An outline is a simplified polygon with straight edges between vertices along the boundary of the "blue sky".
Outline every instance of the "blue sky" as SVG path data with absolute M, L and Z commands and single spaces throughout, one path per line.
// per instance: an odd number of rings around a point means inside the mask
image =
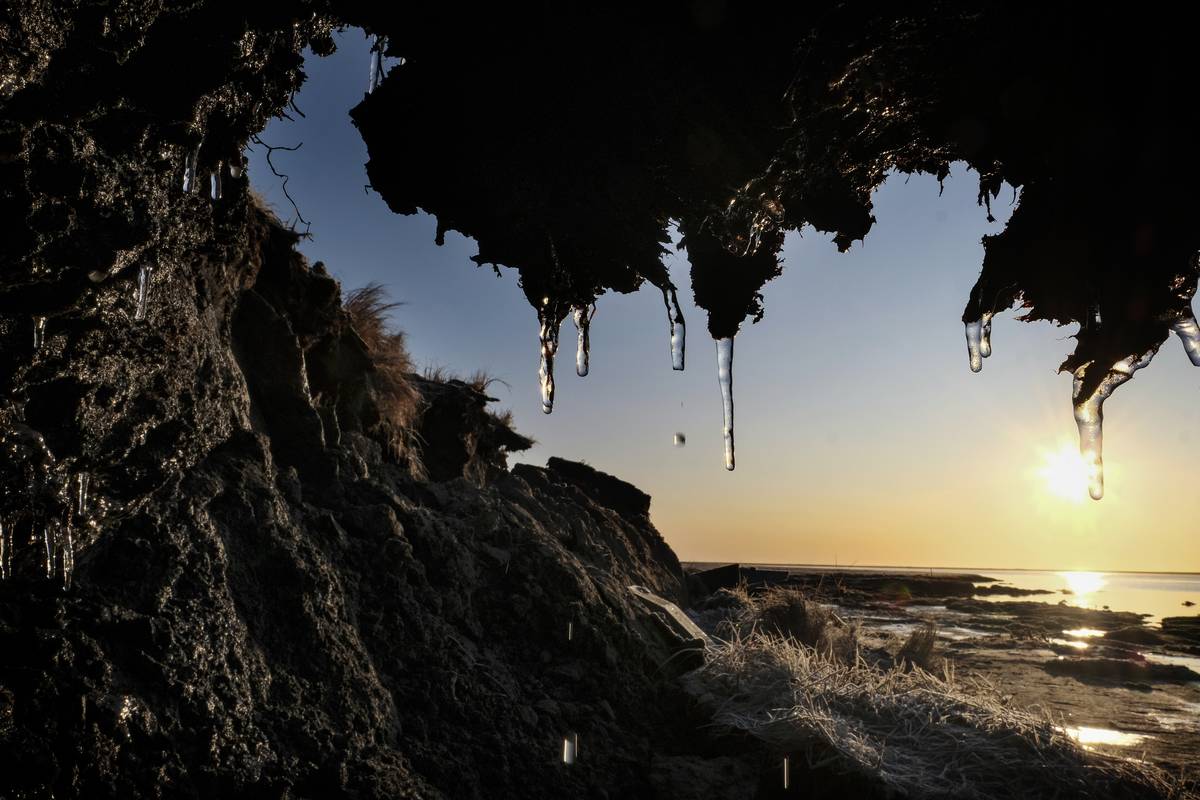
M 789 236 L 784 249 L 785 273 L 765 288 L 766 318 L 738 334 L 734 364 L 738 469 L 730 474 L 722 466 L 721 413 L 713 345 L 689 289 L 679 293 L 688 322 L 688 370 L 671 371 L 665 311 L 656 289 L 601 298 L 591 334 L 591 374 L 578 379 L 573 372 L 574 330 L 568 320 L 562 331 L 555 412 L 543 416 L 538 397 L 537 319 L 517 286 L 515 273 L 474 267 L 474 242 L 452 233 L 437 247 L 433 217 L 394 215 L 366 185 L 366 149 L 346 113 L 363 98 L 368 76 L 368 42 L 359 30 L 341 33 L 336 55 L 306 61 L 309 79 L 296 100 L 306 117 L 274 121 L 261 136 L 269 144 L 304 147 L 272 156 L 313 231 L 301 248 L 311 261 L 322 260 L 347 289 L 377 281 L 404 305 L 394 315 L 418 364 L 442 365 L 465 375 L 482 368 L 509 384 L 492 387 L 521 429 L 540 443 L 519 459 L 542 464 L 550 454 L 580 460 L 629 480 L 653 495 L 653 519 L 684 560 L 1087 569 L 1200 570 L 1194 452 L 1200 440 L 1200 375 L 1174 340 L 1106 405 L 1105 448 L 1107 495 L 1101 503 L 1062 498 L 1047 490 L 1047 455 L 1075 445 L 1069 378 L 1054 371 L 1073 345 L 1073 328 L 1015 322 L 1015 310 L 996 318 L 992 355 L 979 375 L 969 372 L 960 314 L 982 260 L 981 235 L 1001 230 L 1010 210 L 1008 188 L 994 205 L 995 224 L 975 204 L 976 178 L 959 166 L 940 193 L 934 178 L 893 176 L 877 193 L 874 231 L 844 255 L 811 228 Z M 251 183 L 285 220 L 292 212 L 259 148 L 250 149 Z M 668 264 L 678 286 L 688 287 L 686 259 L 675 257 Z M 686 433 L 687 446 L 673 447 L 673 433 Z

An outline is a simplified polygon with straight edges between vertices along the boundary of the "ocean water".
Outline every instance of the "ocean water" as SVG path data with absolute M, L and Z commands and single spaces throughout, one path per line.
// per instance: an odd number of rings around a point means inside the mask
M 995 579 L 999 584 L 1025 589 L 1049 589 L 1053 594 L 1022 597 L 1000 596 L 980 596 L 986 600 L 1024 600 L 1054 604 L 1061 602 L 1080 607 L 1126 611 L 1151 615 L 1147 622 L 1157 626 L 1163 617 L 1200 615 L 1200 573 L 1087 572 L 969 568 L 856 567 L 824 565 L 762 565 L 757 566 L 795 571 L 859 571 L 889 573 L 950 574 L 976 574 Z M 1196 602 L 1197 606 L 1185 606 L 1186 602 Z

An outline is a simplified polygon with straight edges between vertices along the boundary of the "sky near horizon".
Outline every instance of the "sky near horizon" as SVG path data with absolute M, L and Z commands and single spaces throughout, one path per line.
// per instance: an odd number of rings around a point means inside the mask
M 1052 456 L 1076 449 L 1070 377 L 1055 370 L 1072 348 L 1074 328 L 1016 322 L 1016 310 L 998 315 L 992 332 L 993 354 L 979 374 L 969 372 L 960 314 L 982 263 L 981 235 L 1000 231 L 1011 211 L 1007 186 L 993 206 L 995 224 L 976 203 L 976 177 L 958 164 L 940 197 L 935 178 L 892 176 L 874 196 L 876 224 L 863 243 L 840 255 L 827 236 L 808 229 L 785 240 L 783 276 L 764 287 L 766 317 L 757 325 L 744 324 L 735 342 L 737 471 L 724 470 L 715 349 L 692 299 L 686 257 L 673 254 L 668 261 L 688 323 L 687 370 L 671 371 L 666 315 L 657 289 L 601 297 L 591 332 L 591 372 L 585 379 L 573 375 L 575 330 L 568 320 L 561 331 L 554 414 L 542 415 L 538 393 L 537 319 L 509 269 L 500 277 L 468 260 L 476 251 L 473 241 L 451 233 L 442 247 L 434 245 L 435 221 L 427 215 L 398 216 L 367 186 L 366 149 L 346 112 L 363 98 L 368 76 L 368 43 L 360 30 L 340 34 L 337 54 L 305 61 L 309 78 L 295 100 L 306 116 L 274 121 L 261 136 L 268 144 L 304 147 L 272 156 L 313 232 L 299 247 L 311 261 L 323 260 L 345 289 L 381 282 L 402 305 L 393 315 L 418 365 L 441 365 L 464 375 L 482 369 L 504 381 L 491 390 L 538 446 L 512 460 L 541 464 L 552 455 L 583 461 L 631 482 L 652 495 L 652 519 L 682 560 L 1083 570 L 1200 571 L 1200 478 L 1194 454 L 1200 443 L 1200 376 L 1175 338 L 1105 405 L 1105 498 L 1098 502 L 1054 492 Z M 251 183 L 286 221 L 293 213 L 259 146 L 249 150 Z M 675 432 L 686 434 L 686 446 L 672 446 Z

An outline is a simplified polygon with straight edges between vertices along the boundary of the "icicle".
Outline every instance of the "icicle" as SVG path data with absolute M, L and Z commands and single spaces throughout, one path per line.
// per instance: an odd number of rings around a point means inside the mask
M 1200 328 L 1193 314 L 1189 313 L 1172 324 L 1171 328 L 1180 339 L 1193 365 L 1200 366 Z
M 785 756 L 783 760 L 783 789 L 787 791 L 790 787 L 790 760 L 788 756 Z
M 686 326 L 678 301 L 675 287 L 663 288 L 663 297 L 667 312 L 669 325 L 672 366 L 673 370 L 680 371 L 684 370 L 685 358 Z
M 569 642 L 573 640 L 573 636 L 574 628 L 573 621 L 569 621 L 567 629 L 567 641 Z
M 40 349 L 44 341 L 45 328 L 46 324 L 46 317 L 33 317 L 34 330 L 33 328 L 33 346 L 34 350 Z
M 990 312 L 986 312 L 982 315 L 981 322 L 981 335 L 979 348 L 981 357 L 985 358 L 990 357 L 992 350 L 990 342 L 993 314 Z
M 149 265 L 142 265 L 139 270 L 134 320 L 141 321 L 146 318 L 149 290 L 153 275 L 154 267 Z
M 1101 500 L 1104 492 L 1102 449 L 1103 439 L 1103 405 L 1117 387 L 1129 381 L 1135 372 L 1149 364 L 1157 351 L 1152 349 L 1137 359 L 1129 357 L 1114 364 L 1090 397 L 1082 398 L 1080 394 L 1086 372 L 1095 362 L 1082 366 L 1075 371 L 1073 386 L 1074 414 L 1079 433 L 1080 451 L 1087 465 L 1089 495 L 1096 500 Z
M 74 558 L 73 535 L 71 526 L 67 524 L 60 529 L 61 537 L 59 544 L 61 552 L 62 572 L 62 585 L 64 590 L 69 590 L 72 584 L 74 564 Z
M 8 578 L 8 565 L 10 560 L 11 534 L 7 526 L 0 520 L 0 580 Z
M 587 376 L 589 371 L 590 323 L 595 314 L 596 306 L 594 302 L 590 307 L 578 306 L 572 309 L 573 322 L 578 332 L 578 338 L 576 364 L 577 375 L 581 377 Z
M 87 503 L 90 478 L 89 474 L 85 472 L 77 473 L 76 479 L 77 485 L 77 515 L 82 518 L 85 514 Z
M 372 93 L 382 82 L 384 77 L 383 54 L 386 44 L 386 37 L 376 35 L 373 40 L 371 51 L 372 55 L 371 59 L 369 77 L 368 94 Z
M 554 393 L 555 389 L 553 372 L 554 366 L 554 358 L 557 350 L 560 322 L 557 318 L 554 310 L 549 307 L 548 297 L 539 311 L 540 331 L 539 335 L 540 345 L 540 367 L 539 372 L 542 409 L 545 414 L 549 414 L 553 412 Z
M 196 192 L 198 181 L 198 159 L 200 147 L 198 144 L 195 148 L 185 155 L 185 163 L 183 183 L 182 188 L 185 193 Z
M 210 173 L 211 199 L 215 201 L 221 200 L 223 196 L 222 174 L 223 166 L 222 162 L 218 161 L 215 170 Z
M 48 579 L 53 578 L 56 554 L 56 536 L 51 533 L 51 529 L 49 525 L 43 526 L 43 535 L 45 551 L 45 572 Z
M 729 336 L 716 341 L 718 369 L 718 376 L 723 406 L 723 430 L 725 461 L 726 470 L 735 470 L 734 435 L 733 374 L 732 369 L 734 338 Z
M 965 323 L 965 331 L 971 372 L 978 373 L 982 368 L 983 349 L 982 345 L 983 337 L 983 319 Z M 990 340 L 987 348 L 990 354 Z
M 575 764 L 578 754 L 578 733 L 571 733 L 563 738 L 563 763 L 569 765 Z

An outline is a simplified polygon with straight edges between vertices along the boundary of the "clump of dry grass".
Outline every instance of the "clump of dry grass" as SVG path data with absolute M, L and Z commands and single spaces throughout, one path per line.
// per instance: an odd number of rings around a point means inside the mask
M 714 646 L 705 665 L 684 678 L 689 691 L 711 710 L 718 728 L 750 734 L 776 751 L 828 764 L 845 773 L 857 773 L 907 797 L 1005 798 L 1026 797 L 1195 798 L 1193 787 L 1147 764 L 1108 758 L 1084 750 L 1047 716 L 1007 707 L 993 688 L 981 682 L 961 684 L 949 670 L 940 677 L 920 669 L 878 669 L 860 658 L 847 662 L 830 658 L 792 638 L 756 632 Z
M 403 333 L 391 327 L 389 320 L 390 312 L 402 304 L 389 301 L 384 288 L 378 284 L 369 284 L 346 293 L 343 303 L 352 327 L 365 344 L 374 368 L 370 378 L 380 419 L 378 425 L 393 457 L 408 464 L 410 471 L 419 477 L 422 470 L 415 441 L 415 425 L 420 412 L 421 396 L 408 378 L 413 368 Z
M 896 658 L 898 663 L 908 668 L 918 667 L 928 672 L 936 672 L 940 660 L 935 654 L 937 642 L 937 629 L 935 624 L 927 621 L 912 631 L 898 652 Z
M 858 648 L 856 626 L 846 624 L 827 607 L 811 600 L 800 590 L 790 587 L 774 587 L 753 595 L 744 585 L 728 591 L 734 601 L 734 610 L 724 627 L 732 631 L 735 637 L 757 632 L 767 636 L 784 637 L 811 648 L 826 656 L 845 661 L 856 659 Z

